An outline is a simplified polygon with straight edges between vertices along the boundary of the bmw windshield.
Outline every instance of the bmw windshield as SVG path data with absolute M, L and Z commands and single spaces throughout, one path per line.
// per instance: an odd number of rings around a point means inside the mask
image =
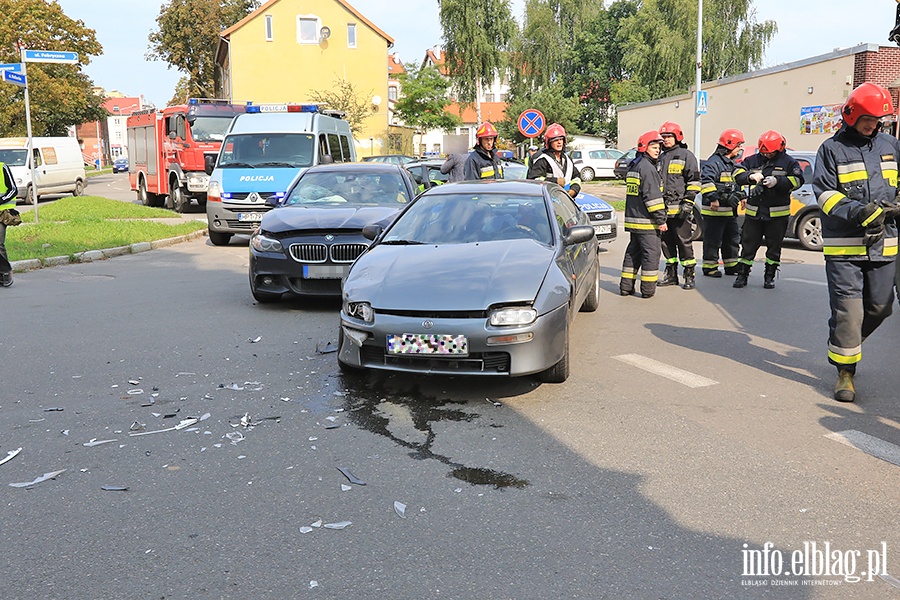
M 326 205 L 349 206 L 391 206 L 399 208 L 408 203 L 411 199 L 399 172 L 367 173 L 353 173 L 346 170 L 338 171 L 321 171 L 304 174 L 290 191 L 283 205 L 320 206 Z

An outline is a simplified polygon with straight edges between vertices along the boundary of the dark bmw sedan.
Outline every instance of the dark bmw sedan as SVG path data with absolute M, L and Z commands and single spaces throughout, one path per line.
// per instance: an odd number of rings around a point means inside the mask
M 384 231 L 369 226 L 365 233 L 377 241 L 352 265 L 344 285 L 337 360 L 343 369 L 378 369 L 419 373 L 515 376 L 537 373 L 546 382 L 564 382 L 569 374 L 569 338 L 576 312 L 597 310 L 599 302 L 599 265 L 595 233 L 588 218 L 565 191 L 554 183 L 531 181 L 485 181 L 436 186 L 423 193 Z
M 264 214 L 259 228 L 250 238 L 249 288 L 258 302 L 275 302 L 287 293 L 311 296 L 340 296 L 341 280 L 347 273 L 352 262 L 365 251 L 371 242 L 362 235 L 363 227 L 370 224 L 385 226 L 414 198 L 415 191 L 407 171 L 397 165 L 382 163 L 342 163 L 310 167 L 293 183 L 282 200 Z

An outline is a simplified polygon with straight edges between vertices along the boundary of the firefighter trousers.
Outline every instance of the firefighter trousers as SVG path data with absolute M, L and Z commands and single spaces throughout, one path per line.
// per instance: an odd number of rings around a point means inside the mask
M 788 223 L 788 216 L 763 220 L 759 219 L 745 218 L 741 232 L 741 245 L 740 262 L 751 266 L 764 239 L 766 246 L 766 263 L 780 265 L 783 243 Z
M 640 233 L 631 232 L 630 240 L 625 253 L 620 282 L 620 292 L 624 294 L 630 294 L 634 292 L 636 279 L 640 270 L 640 287 L 641 293 L 645 298 L 654 295 L 657 285 L 659 264 L 661 252 L 661 244 L 659 234 L 654 232 Z
M 826 272 L 831 310 L 829 322 L 828 359 L 835 367 L 855 373 L 855 369 L 862 356 L 861 343 L 892 313 L 893 291 L 895 271 L 895 261 L 852 261 L 826 260 Z
M 661 234 L 662 253 L 666 260 L 666 265 L 677 264 L 680 260 L 682 267 L 692 267 L 696 265 L 692 243 L 692 232 L 693 220 L 690 216 L 686 218 L 668 218 L 667 223 L 667 231 Z
M 703 259 L 702 268 L 705 274 L 718 270 L 720 250 L 723 264 L 728 274 L 736 270 L 739 258 L 740 233 L 736 217 L 704 217 L 703 244 Z

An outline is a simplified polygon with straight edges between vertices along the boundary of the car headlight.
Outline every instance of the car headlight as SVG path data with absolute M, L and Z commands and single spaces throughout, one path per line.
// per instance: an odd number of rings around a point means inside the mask
M 250 242 L 251 246 L 256 250 L 260 252 L 283 252 L 283 247 L 280 241 L 276 239 L 270 238 L 260 233 L 252 236 Z
M 368 302 L 348 302 L 346 304 L 345 311 L 348 316 L 358 319 L 366 323 L 370 323 L 374 322 L 374 310 Z
M 493 326 L 504 326 L 527 325 L 534 322 L 537 316 L 537 312 L 533 308 L 527 307 L 509 307 L 493 311 L 490 315 L 490 324 Z

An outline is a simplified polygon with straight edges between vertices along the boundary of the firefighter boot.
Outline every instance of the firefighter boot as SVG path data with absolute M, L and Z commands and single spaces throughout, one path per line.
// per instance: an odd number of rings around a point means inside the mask
M 692 265 L 684 268 L 684 280 L 683 289 L 688 290 L 695 289 L 695 269 Z
M 765 265 L 764 282 L 764 289 L 775 289 L 775 283 L 776 273 L 778 269 L 778 265 L 773 263 L 768 263 Z
M 0 286 L 5 287 L 10 287 L 13 283 L 12 275 L 11 272 L 0 273 Z
M 835 387 L 834 394 L 835 400 L 842 402 L 853 402 L 855 399 L 855 391 L 853 381 L 853 375 L 850 371 L 844 370 L 838 370 L 838 380 Z
M 656 285 L 661 286 L 679 285 L 679 281 L 677 273 L 677 263 L 668 263 L 667 262 L 663 279 Z
M 737 268 L 737 276 L 733 284 L 733 288 L 742 288 L 746 286 L 748 282 L 748 279 L 751 268 L 750 265 L 744 263 L 740 263 Z

